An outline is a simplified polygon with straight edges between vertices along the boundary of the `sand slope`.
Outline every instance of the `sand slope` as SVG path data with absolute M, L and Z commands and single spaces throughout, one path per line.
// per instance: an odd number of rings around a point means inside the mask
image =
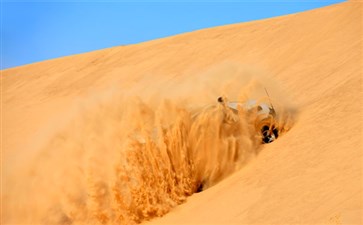
M 362 2 L 347 2 L 311 11 L 265 20 L 208 29 L 135 45 L 117 47 L 43 62 L 2 71 L 2 223 L 15 223 L 112 223 L 124 215 L 124 222 L 143 220 L 172 211 L 163 218 L 152 220 L 153 224 L 362 224 L 362 29 Z M 205 142 L 204 153 L 198 153 L 207 166 L 198 171 L 216 182 L 243 165 L 242 169 L 206 191 L 190 196 L 186 203 L 173 208 L 195 190 L 194 178 L 200 176 L 178 159 L 172 159 L 173 165 L 178 165 L 176 172 L 183 171 L 184 181 L 174 185 L 145 183 L 146 196 L 156 195 L 161 202 L 156 208 L 152 202 L 142 202 L 151 214 L 133 217 L 126 212 L 131 207 L 122 205 L 115 190 L 122 189 L 125 172 L 116 172 L 125 167 L 124 157 L 116 147 L 124 144 L 129 137 L 128 129 L 140 132 L 142 138 L 153 133 L 152 128 L 157 124 L 163 127 L 180 120 L 180 126 L 162 138 L 184 150 L 183 127 L 189 127 L 188 115 L 192 108 L 213 104 L 219 95 L 224 94 L 230 98 L 239 99 L 252 94 L 252 89 L 267 86 L 277 104 L 298 110 L 291 130 L 274 143 L 259 147 L 261 151 L 256 155 L 252 141 L 244 142 L 242 155 L 237 162 L 229 163 L 227 156 L 217 154 L 207 159 L 208 150 L 214 146 L 228 147 L 222 138 L 217 144 Z M 146 147 L 157 163 L 166 159 L 155 154 L 156 147 Z M 175 188 L 164 197 L 157 192 L 165 187 Z M 223 169 L 219 174 L 214 169 L 216 163 Z M 214 128 L 208 120 L 206 128 Z M 223 158 L 222 162 L 215 161 L 214 157 Z M 146 179 L 156 180 L 160 174 Z M 146 161 L 138 161 L 131 165 L 135 166 Z M 166 99 L 171 100 L 171 106 L 165 103 Z M 142 183 L 145 178 L 134 178 Z M 134 197 L 143 198 L 137 192 Z M 240 136 L 233 138 L 239 143 Z M 174 182 L 180 178 L 169 178 Z M 135 173 L 145 171 L 134 169 Z

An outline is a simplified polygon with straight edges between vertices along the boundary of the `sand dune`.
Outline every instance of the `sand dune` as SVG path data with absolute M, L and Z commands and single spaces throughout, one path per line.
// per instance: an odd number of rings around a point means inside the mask
M 117 47 L 28 65 L 2 71 L 2 224 L 129 224 L 142 222 L 153 224 L 362 224 L 362 21 L 362 3 L 352 1 L 297 14 L 264 20 L 207 29 L 134 45 Z M 267 145 L 261 145 L 247 117 L 241 117 L 236 126 L 231 127 L 222 122 L 225 113 L 216 100 L 221 94 L 233 100 L 243 101 L 250 98 L 266 100 L 263 88 L 267 88 L 286 132 L 276 141 Z M 202 183 L 204 191 L 196 193 Z

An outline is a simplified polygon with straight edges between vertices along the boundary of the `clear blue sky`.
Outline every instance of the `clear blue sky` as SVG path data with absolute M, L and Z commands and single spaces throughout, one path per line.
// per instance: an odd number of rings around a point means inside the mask
M 159 38 L 210 27 L 267 18 L 308 10 L 344 1 L 334 0 L 310 0 L 290 1 L 286 0 L 274 1 L 270 0 L 258 1 L 247 0 L 221 1 L 206 0 L 192 1 L 152 1 L 65 1 L 19 1 L 1 0 L 1 17 L 2 21 L 1 34 L 2 47 L 1 52 L 1 69 L 8 68 L 54 58 L 115 46 L 137 43 Z

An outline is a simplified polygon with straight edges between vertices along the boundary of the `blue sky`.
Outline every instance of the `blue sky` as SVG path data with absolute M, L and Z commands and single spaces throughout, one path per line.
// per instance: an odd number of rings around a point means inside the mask
M 9 68 L 17 66 L 73 54 L 77 54 L 114 46 L 125 45 L 137 43 L 173 35 L 205 28 L 267 18 L 304 11 L 342 2 L 337 0 L 318 0 L 290 1 L 286 0 L 274 1 L 270 0 L 258 1 L 240 1 L 236 0 L 218 1 L 209 0 L 189 1 L 126 1 L 47 1 L 43 0 L 33 1 L 19 1 L 1 0 L 1 69 Z

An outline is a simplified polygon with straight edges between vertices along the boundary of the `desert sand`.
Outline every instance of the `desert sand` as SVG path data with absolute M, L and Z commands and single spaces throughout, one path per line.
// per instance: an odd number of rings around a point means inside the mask
M 206 29 L 133 45 L 116 47 L 22 66 L 1 71 L 2 92 L 1 175 L 1 220 L 2 224 L 166 224 L 363 224 L 362 184 L 362 3 L 351 1 L 305 12 L 263 20 Z M 265 99 L 264 88 L 268 90 L 285 131 L 275 142 L 263 145 L 256 141 L 256 135 L 250 130 L 248 119 L 241 119 L 235 129 L 223 124 L 223 110 L 215 100 L 221 95 L 231 100 Z M 204 191 L 195 194 L 202 183 Z

